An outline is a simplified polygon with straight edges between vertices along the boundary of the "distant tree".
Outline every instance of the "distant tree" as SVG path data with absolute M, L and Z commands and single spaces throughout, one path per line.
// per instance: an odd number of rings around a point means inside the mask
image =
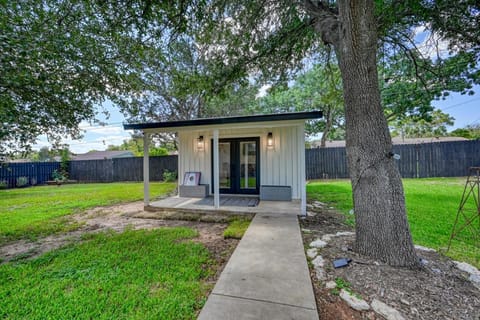
M 459 128 L 450 132 L 450 135 L 456 137 L 462 137 L 468 139 L 472 139 L 472 136 L 471 131 L 465 128 Z
M 336 63 L 319 63 L 314 65 L 311 69 L 297 76 L 294 83 L 286 88 L 283 86 L 271 88 L 267 95 L 257 100 L 255 107 L 255 112 L 270 113 L 293 112 L 316 110 L 323 110 L 323 118 L 321 119 L 308 122 L 306 128 L 307 135 L 314 135 L 322 132 L 321 145 L 323 148 L 327 139 L 331 140 L 335 137 L 338 137 L 338 133 L 343 131 L 344 122 L 343 99 L 343 91 L 339 68 Z
M 71 154 L 69 149 L 65 144 L 57 148 L 50 148 L 47 146 L 42 147 L 37 151 L 32 150 L 27 152 L 21 152 L 17 154 L 16 158 L 24 158 L 29 159 L 33 161 L 45 162 L 54 161 L 59 161 L 63 156 L 68 155 L 69 158 Z
M 149 156 L 164 156 L 168 155 L 168 152 L 166 148 L 158 147 L 150 147 L 149 150 Z
M 448 132 L 446 127 L 454 125 L 454 118 L 438 109 L 430 113 L 427 119 L 419 116 L 408 116 L 396 121 L 391 122 L 392 134 L 394 136 L 399 136 L 403 138 L 414 138 L 447 136 Z
M 41 148 L 40 149 L 36 154 L 36 158 L 35 155 L 36 160 L 41 162 L 50 161 L 53 159 L 54 155 L 53 155 L 54 153 L 46 146 L 45 146 Z
M 118 146 L 109 145 L 106 150 L 109 151 L 120 151 L 125 150 L 130 151 L 136 156 L 143 156 L 144 152 L 143 151 L 143 137 L 134 137 L 128 140 L 124 140 L 122 144 Z M 169 154 L 169 150 L 165 147 L 154 145 L 156 144 L 150 140 L 149 153 L 150 156 L 163 156 Z
M 463 137 L 469 139 L 475 140 L 476 139 L 480 139 L 480 124 L 471 124 L 473 125 L 469 125 L 464 128 L 459 128 L 454 130 L 449 134 L 452 136 Z

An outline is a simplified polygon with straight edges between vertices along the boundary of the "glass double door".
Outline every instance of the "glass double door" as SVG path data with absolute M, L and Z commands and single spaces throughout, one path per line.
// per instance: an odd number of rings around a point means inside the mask
M 259 138 L 239 138 L 237 139 L 219 139 L 219 173 L 220 193 L 233 194 L 259 194 Z M 213 159 L 212 161 L 212 173 L 213 171 Z M 213 158 L 213 149 L 212 151 L 212 160 Z M 212 179 L 212 186 L 214 184 Z

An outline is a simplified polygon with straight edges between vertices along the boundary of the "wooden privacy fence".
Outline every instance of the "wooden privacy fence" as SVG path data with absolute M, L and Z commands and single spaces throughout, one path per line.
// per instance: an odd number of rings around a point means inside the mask
M 472 166 L 480 166 L 480 140 L 472 141 L 442 142 L 406 145 L 394 145 L 393 152 L 401 156 L 400 160 L 395 160 L 398 165 L 402 177 L 407 178 L 443 177 L 466 176 L 468 168 Z M 69 167 L 69 178 L 83 182 L 143 181 L 143 157 L 138 157 L 101 160 L 71 161 Z M 328 179 L 349 178 L 348 174 L 345 147 L 306 149 L 306 179 Z M 44 184 L 47 180 L 51 180 L 53 171 L 59 169 L 61 163 L 53 162 L 35 162 L 33 163 L 14 163 L 0 164 L 0 182 L 5 181 L 9 187 L 15 187 L 18 178 L 27 176 L 29 185 Z M 168 156 L 150 157 L 150 180 L 155 181 L 163 180 L 163 174 L 165 170 L 172 171 L 177 171 L 178 159 L 176 155 Z
M 143 181 L 143 157 L 134 157 L 130 158 L 125 158 L 98 160 L 69 161 L 69 178 L 81 182 L 107 182 L 130 181 Z M 28 179 L 28 185 L 44 184 L 49 180 L 53 180 L 52 176 L 53 170 L 59 170 L 60 166 L 60 162 L 33 162 L 29 163 L 10 163 L 0 164 L 0 184 L 5 180 L 8 188 L 15 187 L 18 178 L 25 177 Z M 163 180 L 163 174 L 165 170 L 172 171 L 177 171 L 177 156 L 159 156 L 155 157 L 150 157 L 150 180 L 155 181 Z
M 403 145 L 393 145 L 393 152 L 400 155 L 400 160 L 395 160 L 398 166 L 402 177 L 407 178 L 446 177 L 464 176 L 468 175 L 468 168 L 472 166 L 480 166 L 480 140 L 470 141 L 440 142 Z M 334 148 L 306 149 L 306 179 L 328 179 L 349 178 L 348 172 L 345 147 L 338 147 Z
M 69 170 L 70 178 L 82 182 L 106 182 L 129 181 L 143 181 L 143 157 L 132 157 L 130 158 L 124 158 L 100 160 L 70 161 Z M 171 171 L 177 171 L 177 156 L 158 156 L 149 158 L 150 176 L 150 181 L 158 181 L 163 180 L 163 174 L 166 170 Z
M 16 163 L 0 164 L 0 183 L 6 183 L 7 187 L 11 188 L 17 186 L 17 179 L 24 177 L 28 178 L 27 185 L 45 184 L 47 180 L 52 180 L 52 174 L 54 170 L 59 170 L 60 166 L 60 162 L 33 162 L 31 163 Z

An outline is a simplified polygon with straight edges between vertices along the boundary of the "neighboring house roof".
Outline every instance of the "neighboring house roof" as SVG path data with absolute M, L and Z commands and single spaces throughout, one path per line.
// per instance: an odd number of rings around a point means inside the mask
M 5 159 L 6 161 L 4 162 L 15 163 L 28 163 L 33 161 L 30 159 Z
M 431 143 L 442 142 L 463 141 L 467 141 L 468 139 L 461 137 L 442 137 L 420 138 L 406 138 L 402 139 L 401 137 L 393 137 L 392 140 L 393 145 L 416 144 Z M 327 141 L 325 147 L 329 148 L 336 147 L 345 147 L 346 144 L 344 140 L 337 141 Z M 311 143 L 313 149 L 321 146 L 319 141 L 315 141 Z
M 216 125 L 243 123 L 278 121 L 293 120 L 303 120 L 321 118 L 323 113 L 320 111 L 311 111 L 309 112 L 283 113 L 279 114 L 256 115 L 246 116 L 240 116 L 216 118 L 205 118 L 189 120 L 159 122 L 130 124 L 124 124 L 124 129 L 148 129 L 171 128 L 175 128 L 195 126 Z
M 99 160 L 110 159 L 119 158 L 134 157 L 134 155 L 132 151 L 90 151 L 90 152 L 83 154 L 79 154 L 71 157 L 72 160 Z

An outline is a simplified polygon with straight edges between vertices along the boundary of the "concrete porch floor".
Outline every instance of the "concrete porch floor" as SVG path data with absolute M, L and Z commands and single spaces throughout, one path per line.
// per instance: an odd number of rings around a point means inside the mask
M 253 207 L 224 205 L 217 209 L 210 205 L 202 205 L 197 203 L 202 199 L 200 198 L 188 198 L 176 196 L 150 202 L 150 205 L 145 207 L 145 210 L 150 211 L 176 211 L 200 213 L 212 213 L 239 214 L 244 213 L 248 214 L 265 213 L 270 213 L 289 214 L 296 216 L 301 214 L 301 205 L 300 201 L 265 201 L 261 200 L 257 206 Z

